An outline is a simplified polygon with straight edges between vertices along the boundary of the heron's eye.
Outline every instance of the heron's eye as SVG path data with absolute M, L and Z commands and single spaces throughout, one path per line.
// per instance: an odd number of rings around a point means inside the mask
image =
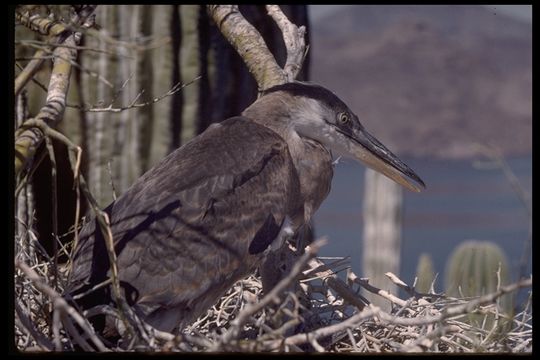
M 344 112 L 342 112 L 338 114 L 338 120 L 341 125 L 346 125 L 350 122 L 350 118 L 348 114 Z

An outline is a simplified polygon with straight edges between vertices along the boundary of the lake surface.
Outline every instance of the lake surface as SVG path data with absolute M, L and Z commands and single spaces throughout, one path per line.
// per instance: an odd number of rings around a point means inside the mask
M 520 262 L 529 233 L 530 220 L 526 209 L 500 168 L 486 170 L 474 168 L 473 161 L 410 159 L 404 158 L 405 162 L 418 173 L 427 185 L 427 189 L 419 194 L 404 190 L 404 211 L 401 250 L 401 264 L 400 275 L 404 281 L 412 285 L 420 254 L 425 252 L 431 255 L 436 270 L 439 274 L 436 290 L 442 291 L 444 284 L 444 268 L 449 255 L 463 241 L 472 239 L 493 241 L 502 248 L 508 258 L 512 280 L 518 276 Z M 352 160 L 342 160 L 335 169 L 331 193 L 315 215 L 315 236 L 328 236 L 329 243 L 321 249 L 320 256 L 350 256 L 351 268 L 358 276 L 362 276 L 361 268 L 362 248 L 362 204 L 365 168 Z M 507 159 L 509 165 L 525 189 L 531 194 L 532 188 L 532 156 Z M 532 250 L 527 253 L 529 274 L 531 272 Z

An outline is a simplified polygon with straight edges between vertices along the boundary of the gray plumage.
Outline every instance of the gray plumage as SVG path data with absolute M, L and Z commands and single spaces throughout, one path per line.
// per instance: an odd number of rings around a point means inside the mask
M 169 155 L 135 182 L 125 193 L 105 210 L 109 214 L 118 260 L 119 278 L 129 304 L 151 325 L 162 331 L 181 329 L 202 314 L 218 300 L 221 295 L 237 281 L 252 273 L 260 264 L 288 222 L 293 233 L 307 223 L 329 193 L 332 176 L 332 152 L 348 155 L 347 136 L 358 142 L 352 155 L 372 166 L 376 163 L 372 158 L 374 153 L 384 161 L 382 172 L 416 191 L 411 179 L 424 186 L 418 176 L 364 130 L 357 118 L 339 98 L 320 86 L 303 83 L 290 83 L 271 89 L 239 116 L 211 126 L 203 133 Z M 73 295 L 81 293 L 109 277 L 109 262 L 103 239 L 93 219 L 81 230 L 79 246 L 75 249 L 73 268 L 65 293 Z M 107 287 L 81 298 L 77 303 L 85 308 L 112 301 Z M 362 145 L 364 132 L 371 144 Z M 348 114 L 346 123 L 342 114 Z

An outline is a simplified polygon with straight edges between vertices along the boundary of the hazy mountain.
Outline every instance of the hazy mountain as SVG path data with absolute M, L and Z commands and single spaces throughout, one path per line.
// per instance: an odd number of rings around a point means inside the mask
M 497 145 L 508 155 L 528 154 L 532 147 L 532 29 L 530 23 L 522 22 L 498 13 L 494 9 L 478 6 L 433 6 L 359 5 L 345 7 L 314 22 L 312 29 L 312 79 L 329 87 L 348 102 L 369 130 L 398 153 L 418 156 L 467 157 L 475 154 L 474 142 Z

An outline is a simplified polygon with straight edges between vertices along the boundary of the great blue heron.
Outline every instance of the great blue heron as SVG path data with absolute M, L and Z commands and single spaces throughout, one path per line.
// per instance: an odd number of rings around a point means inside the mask
M 331 91 L 312 83 L 292 82 L 272 88 L 245 110 L 241 115 L 211 126 L 204 132 L 169 155 L 141 177 L 121 196 L 105 210 L 109 215 L 117 256 L 120 282 L 128 302 L 147 323 L 160 330 L 167 331 L 182 329 L 214 304 L 224 292 L 237 281 L 252 273 L 272 249 L 278 247 L 284 233 L 294 233 L 307 223 L 329 193 L 333 172 L 332 157 L 339 155 L 355 158 L 413 191 L 419 191 L 425 185 L 413 171 L 364 129 L 355 114 Z M 74 253 L 73 268 L 65 294 L 80 294 L 105 281 L 110 275 L 109 261 L 101 232 L 93 220 L 85 225 L 80 234 L 80 242 Z M 109 287 L 102 287 L 77 301 L 84 308 L 112 301 Z

